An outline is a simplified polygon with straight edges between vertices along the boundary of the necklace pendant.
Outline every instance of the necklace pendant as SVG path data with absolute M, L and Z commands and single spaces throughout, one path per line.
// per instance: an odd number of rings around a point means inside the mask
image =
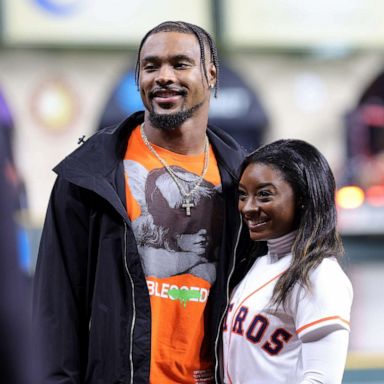
M 191 208 L 195 207 L 195 204 L 192 202 L 187 198 L 186 197 L 183 201 L 182 206 L 183 210 L 184 208 L 186 212 L 186 216 L 191 216 Z

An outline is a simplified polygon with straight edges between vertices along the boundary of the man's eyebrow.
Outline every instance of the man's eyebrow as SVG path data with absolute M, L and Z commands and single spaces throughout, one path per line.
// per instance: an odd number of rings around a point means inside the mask
M 142 58 L 142 62 L 156 62 L 160 60 L 161 59 L 157 56 L 153 55 L 148 55 L 150 56 L 146 56 Z
M 195 60 L 189 56 L 182 54 L 177 54 L 173 56 L 172 56 L 170 60 L 173 62 L 178 61 L 186 61 L 190 63 L 195 63 Z M 143 56 L 142 61 L 143 63 L 148 62 L 158 62 L 162 59 L 158 56 L 154 55 L 149 55 L 144 57 Z
M 172 57 L 172 59 L 176 61 L 187 61 L 194 64 L 195 60 L 189 56 L 183 54 L 179 54 Z

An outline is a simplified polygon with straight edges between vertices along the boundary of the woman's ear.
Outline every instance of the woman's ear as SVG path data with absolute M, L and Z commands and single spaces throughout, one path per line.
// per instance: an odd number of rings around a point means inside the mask
M 303 211 L 305 209 L 305 205 L 303 197 L 299 197 L 297 200 L 296 205 L 296 209 L 299 211 Z

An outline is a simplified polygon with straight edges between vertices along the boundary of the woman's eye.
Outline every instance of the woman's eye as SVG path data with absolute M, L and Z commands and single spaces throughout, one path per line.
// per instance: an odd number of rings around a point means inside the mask
M 239 190 L 238 191 L 239 200 L 244 200 L 246 198 L 246 194 L 245 191 Z
M 266 199 L 270 197 L 271 197 L 272 194 L 270 194 L 272 193 L 266 190 L 262 190 L 258 192 L 258 197 L 263 198 L 261 199 Z

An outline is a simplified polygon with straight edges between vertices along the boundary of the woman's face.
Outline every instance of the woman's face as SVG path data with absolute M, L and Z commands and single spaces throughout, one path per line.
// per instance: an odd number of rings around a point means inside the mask
M 296 208 L 294 192 L 290 184 L 285 181 L 281 171 L 269 165 L 258 163 L 253 163 L 247 166 L 241 177 L 239 185 L 239 201 L 238 206 L 244 220 L 249 229 L 251 239 L 255 241 L 266 240 L 277 238 L 290 232 L 295 229 L 295 223 Z

